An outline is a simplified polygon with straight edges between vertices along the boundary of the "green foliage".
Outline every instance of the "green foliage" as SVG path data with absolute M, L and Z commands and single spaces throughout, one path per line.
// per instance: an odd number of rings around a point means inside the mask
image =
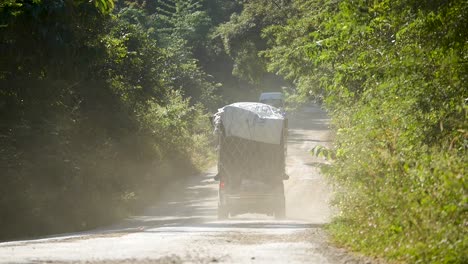
M 178 177 L 190 174 L 206 165 L 210 158 L 208 118 L 206 112 L 216 101 L 213 95 L 216 85 L 207 80 L 207 74 L 201 70 L 191 52 L 178 43 L 173 43 L 176 49 L 157 43 L 155 18 L 136 6 L 130 8 L 119 1 L 113 15 L 108 13 L 114 8 L 113 1 L 43 1 L 3 1 L 0 10 L 0 46 L 2 57 L 0 64 L 0 164 L 3 169 L 0 190 L 0 209 L 5 213 L 0 216 L 0 239 L 21 236 L 85 229 L 122 217 L 153 199 L 164 184 Z
M 203 105 L 199 104 L 190 107 L 189 101 L 183 98 L 180 92 L 172 91 L 166 99 L 167 101 L 164 106 L 155 102 L 148 102 L 148 106 L 144 111 L 140 111 L 138 118 L 144 126 L 145 136 L 153 139 L 152 141 L 158 144 L 154 146 L 163 154 L 161 158 L 169 160 L 189 160 L 193 164 L 199 168 L 203 167 L 213 156 L 206 150 L 210 148 L 209 137 L 212 131 L 209 122 L 208 114 L 205 113 Z M 201 154 L 205 151 L 206 155 Z
M 114 0 L 94 0 L 93 2 L 95 7 L 102 13 L 106 14 L 111 12 L 113 10 L 114 6 Z M 85 2 L 80 0 L 79 2 Z
M 76 51 L 81 49 L 85 58 L 95 55 L 100 47 L 94 43 L 103 29 L 104 15 L 100 14 L 95 7 L 87 2 L 77 6 L 71 1 L 44 1 L 23 2 L 19 5 L 2 9 L 0 16 L 0 40 L 2 44 L 2 61 L 0 65 L 1 78 L 14 78 L 18 79 L 29 78 L 43 79 L 46 75 L 50 77 L 54 75 L 58 79 L 76 79 L 77 71 L 90 61 L 78 59 Z M 87 65 L 90 69 L 95 65 Z M 68 61 L 76 61 L 72 64 Z
M 184 40 L 193 45 L 201 41 L 208 31 L 209 27 L 211 26 L 211 22 L 205 11 L 201 11 L 202 5 L 200 1 L 190 0 L 167 0 L 165 1 L 159 1 L 161 7 L 157 8 L 157 12 L 155 18 L 155 22 L 158 26 L 159 37 L 162 43 L 165 43 L 165 46 L 174 44 L 172 40 L 175 38 Z
M 212 39 L 219 39 L 223 44 L 225 52 L 234 60 L 233 74 L 252 83 L 259 84 L 263 77 L 266 72 L 264 60 L 258 56 L 259 52 L 266 48 L 266 43 L 261 37 L 261 30 L 265 27 L 279 23 L 286 20 L 291 15 L 289 5 L 289 1 L 278 1 L 258 0 L 244 2 L 241 14 L 233 13 L 229 21 L 218 26 L 216 30 L 212 35 Z
M 208 74 L 201 69 L 199 61 L 195 56 L 194 52 L 204 46 L 204 42 L 208 31 L 211 26 L 211 22 L 205 11 L 201 11 L 202 5 L 199 1 L 192 1 L 169 0 L 158 2 L 160 6 L 156 8 L 157 12 L 149 22 L 149 32 L 151 36 L 158 40 L 160 45 L 166 49 L 166 60 L 169 66 L 164 69 L 166 84 L 174 89 L 183 91 L 185 96 L 191 97 L 194 102 L 201 102 L 210 109 L 215 109 L 219 103 L 219 99 L 214 95 L 220 84 L 214 83 Z
M 313 155 L 317 157 L 321 157 L 331 161 L 335 159 L 336 157 L 336 155 L 333 150 L 320 145 L 317 145 L 311 149 L 310 152 Z
M 269 60 L 268 69 L 284 75 L 295 83 L 302 97 L 323 98 L 332 116 L 336 134 L 334 151 L 336 157 L 331 165 L 323 168 L 338 189 L 336 202 L 341 214 L 330 227 L 337 241 L 354 249 L 395 259 L 418 263 L 466 263 L 467 242 L 467 185 L 465 180 L 468 148 L 467 96 L 468 66 L 468 31 L 463 27 L 468 21 L 468 4 L 464 1 L 361 1 L 297 0 L 292 2 L 297 15 L 283 24 L 268 27 L 262 31 L 271 46 L 261 54 Z M 317 154 L 329 152 L 317 148 Z

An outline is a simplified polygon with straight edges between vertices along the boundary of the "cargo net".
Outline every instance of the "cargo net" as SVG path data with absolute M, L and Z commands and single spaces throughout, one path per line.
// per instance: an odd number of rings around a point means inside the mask
M 285 173 L 285 150 L 283 141 L 279 144 L 271 144 L 254 141 L 231 136 L 227 137 L 220 134 L 219 141 L 219 156 L 218 169 L 219 175 L 224 181 L 229 182 L 228 186 L 235 188 L 240 185 L 242 179 L 248 179 L 260 181 L 267 183 L 274 183 L 283 180 Z

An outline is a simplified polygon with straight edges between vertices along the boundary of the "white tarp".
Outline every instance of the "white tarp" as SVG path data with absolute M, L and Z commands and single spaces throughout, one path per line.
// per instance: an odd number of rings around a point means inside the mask
M 284 118 L 279 109 L 266 104 L 250 102 L 241 102 L 228 105 L 218 110 L 218 114 L 215 114 L 214 122 L 218 132 L 220 122 L 224 125 L 225 136 L 233 136 L 250 140 L 272 144 L 280 144 L 283 134 L 284 122 Z

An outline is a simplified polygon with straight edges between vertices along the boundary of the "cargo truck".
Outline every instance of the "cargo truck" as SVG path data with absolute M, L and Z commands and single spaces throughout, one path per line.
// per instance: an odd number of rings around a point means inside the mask
M 218 218 L 223 219 L 240 214 L 249 213 L 260 213 L 270 215 L 280 219 L 285 217 L 285 198 L 283 181 L 288 179 L 285 170 L 285 161 L 287 150 L 286 146 L 287 138 L 287 122 L 279 109 L 266 104 L 245 102 L 247 103 L 236 103 L 223 107 L 214 115 L 212 120 L 217 138 L 218 166 L 218 173 L 215 178 L 219 183 Z

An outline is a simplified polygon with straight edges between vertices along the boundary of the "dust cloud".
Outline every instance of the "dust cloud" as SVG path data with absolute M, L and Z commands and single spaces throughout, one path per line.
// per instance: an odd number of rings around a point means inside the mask
M 331 189 L 323 175 L 320 174 L 320 166 L 326 162 L 324 159 L 315 157 L 310 154 L 309 150 L 318 145 L 328 146 L 330 143 L 329 119 L 325 113 L 316 106 L 311 107 L 305 107 L 304 112 L 296 113 L 290 117 L 287 163 L 287 172 L 290 177 L 289 181 L 285 181 L 285 188 L 287 215 L 288 219 L 306 220 L 314 224 L 321 224 L 329 222 L 332 216 L 333 211 L 329 204 L 332 194 Z

